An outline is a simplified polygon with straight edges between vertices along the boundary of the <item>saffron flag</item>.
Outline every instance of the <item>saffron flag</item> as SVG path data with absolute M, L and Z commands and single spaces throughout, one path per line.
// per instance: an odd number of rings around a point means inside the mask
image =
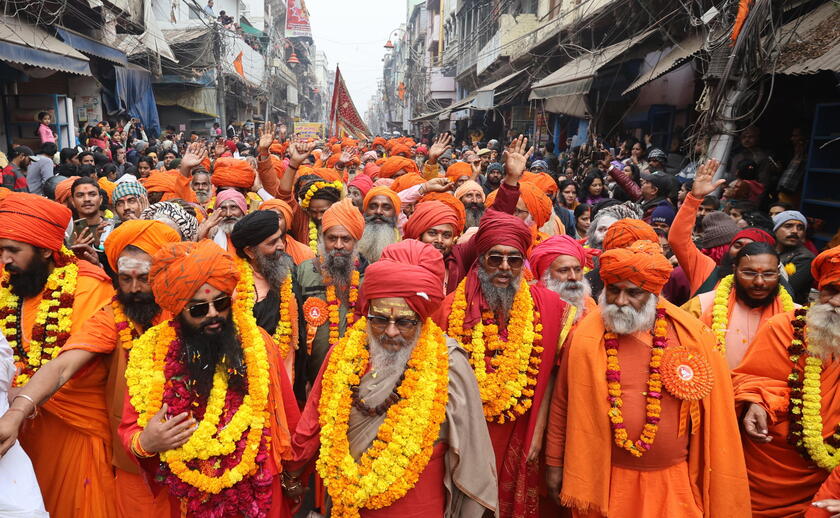
M 241 50 L 237 57 L 234 59 L 233 64 L 234 68 L 239 75 L 244 79 L 245 79 L 243 64 L 242 62 L 243 58 L 243 53 Z
M 343 134 L 350 135 L 356 138 L 363 138 L 371 134 L 358 112 L 354 104 L 345 84 L 339 68 L 337 67 L 330 113 L 330 136 L 339 136 Z

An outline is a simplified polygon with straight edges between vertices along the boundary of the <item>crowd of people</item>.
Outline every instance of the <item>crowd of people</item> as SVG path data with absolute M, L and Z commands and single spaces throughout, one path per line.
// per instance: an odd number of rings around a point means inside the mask
M 732 171 L 713 160 L 674 164 L 673 157 L 640 141 L 555 152 L 550 144 L 536 151 L 523 136 L 455 148 L 447 132 L 419 143 L 408 137 L 306 141 L 269 122 L 238 139 L 215 128 L 210 140 L 169 130 L 159 139 L 149 139 L 137 120 L 86 128 L 77 148 L 59 149 L 47 138 L 37 155 L 24 145 L 11 149 L 0 190 L 0 474 L 0 516 L 67 518 L 155 517 L 288 517 L 306 511 L 339 518 L 409 517 L 536 518 L 547 516 L 828 517 L 840 512 L 840 408 L 836 403 L 840 325 L 840 248 L 833 243 L 819 251 L 808 235 L 809 220 L 785 199 L 785 172 L 777 173 L 746 143 Z

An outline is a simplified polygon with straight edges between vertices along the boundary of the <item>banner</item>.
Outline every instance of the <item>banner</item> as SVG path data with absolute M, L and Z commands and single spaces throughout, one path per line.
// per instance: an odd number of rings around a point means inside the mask
M 285 33 L 285 37 L 303 37 L 312 38 L 311 30 L 308 11 L 305 4 L 305 0 L 287 0 L 287 7 Z
M 365 123 L 360 116 L 354 104 L 345 84 L 339 68 L 337 66 L 330 114 L 330 136 L 340 136 L 347 135 L 357 138 L 363 138 L 371 134 Z
M 323 138 L 323 123 L 303 122 L 294 122 L 294 135 L 301 138 L 318 140 Z

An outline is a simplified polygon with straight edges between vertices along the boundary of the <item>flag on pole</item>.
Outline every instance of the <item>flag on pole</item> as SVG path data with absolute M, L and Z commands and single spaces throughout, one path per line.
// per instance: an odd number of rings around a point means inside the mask
M 368 128 L 360 116 L 354 104 L 345 84 L 339 68 L 336 66 L 336 74 L 333 94 L 330 112 L 330 135 L 333 136 L 349 135 L 357 138 L 361 138 L 370 135 Z
M 236 72 L 245 80 L 245 77 L 243 65 L 242 61 L 243 57 L 243 51 L 240 52 L 233 62 L 233 66 Z

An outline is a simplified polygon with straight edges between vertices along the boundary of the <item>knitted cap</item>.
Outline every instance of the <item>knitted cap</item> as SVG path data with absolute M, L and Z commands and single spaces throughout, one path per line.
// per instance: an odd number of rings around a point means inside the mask
M 702 238 L 700 243 L 702 248 L 711 248 L 729 243 L 740 229 L 735 221 L 728 215 L 719 211 L 708 213 L 702 220 Z
M 123 182 L 117 184 L 113 191 L 112 196 L 113 201 L 115 202 L 123 197 L 131 195 L 140 197 L 147 196 L 147 192 L 143 185 L 138 182 Z

